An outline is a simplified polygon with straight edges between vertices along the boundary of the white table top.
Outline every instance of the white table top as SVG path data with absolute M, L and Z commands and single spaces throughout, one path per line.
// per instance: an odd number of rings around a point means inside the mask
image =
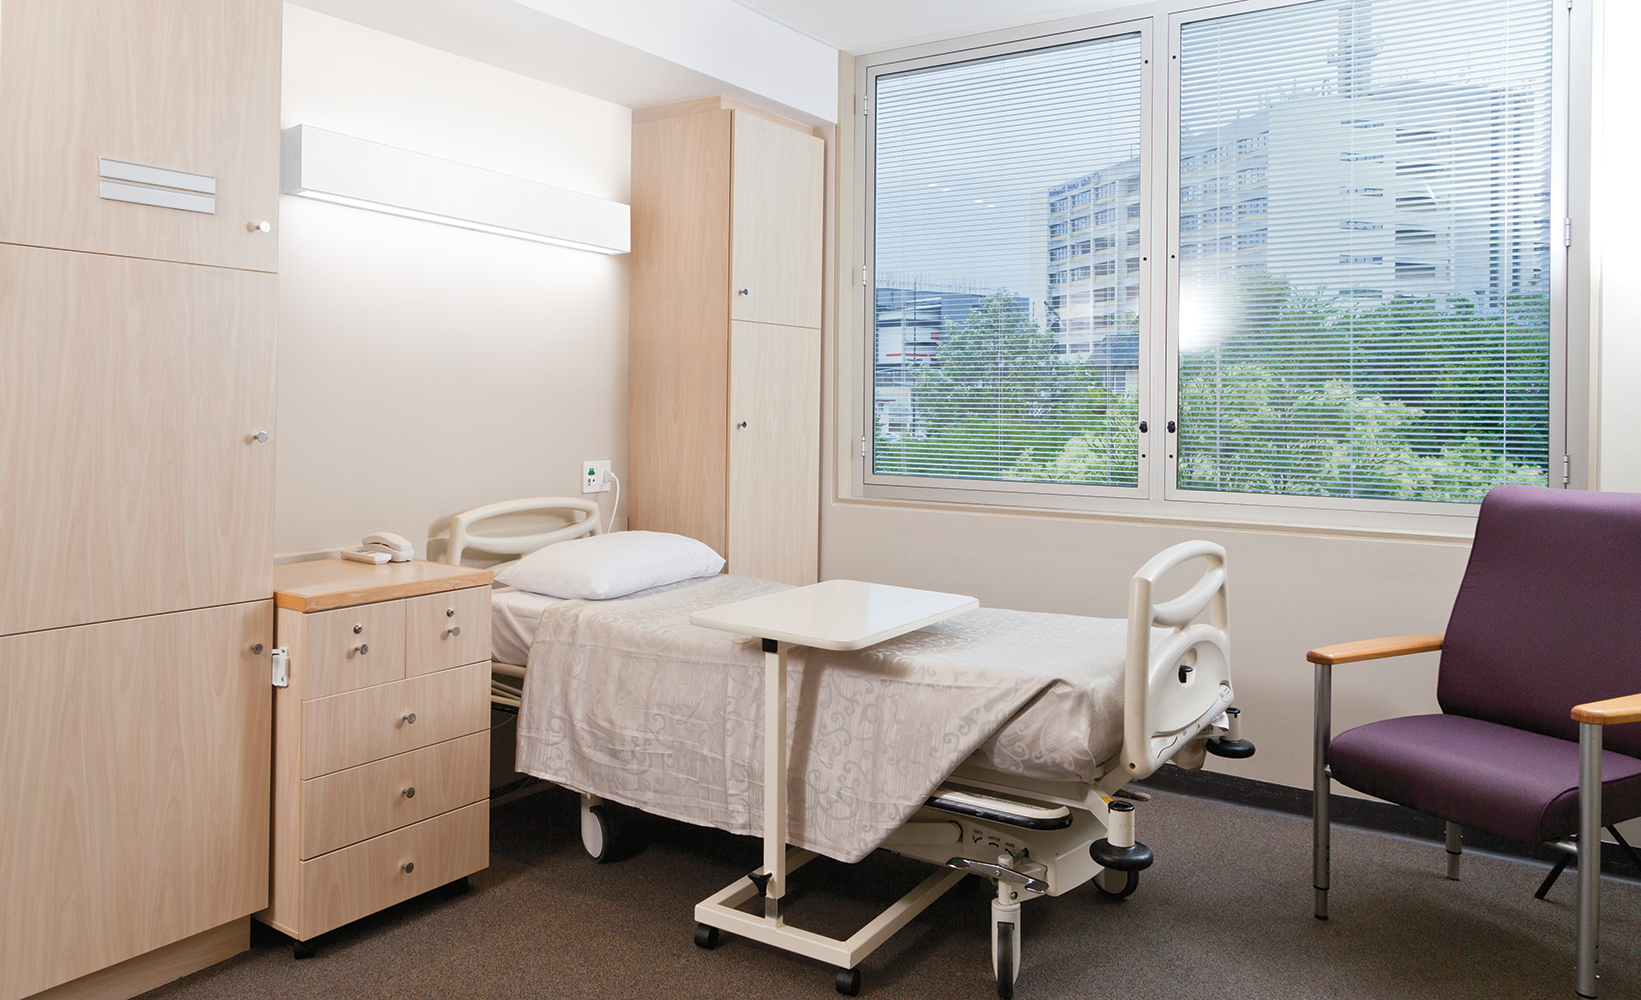
M 973 597 L 843 580 L 832 580 L 690 614 L 693 625 L 814 647 L 842 651 L 862 649 L 979 607 Z

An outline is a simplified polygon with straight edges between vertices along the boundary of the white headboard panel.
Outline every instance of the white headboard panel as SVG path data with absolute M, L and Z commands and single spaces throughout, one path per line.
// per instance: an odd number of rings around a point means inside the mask
M 443 561 L 449 564 L 459 564 L 465 549 L 469 547 L 493 554 L 518 556 L 529 553 L 549 544 L 601 533 L 600 510 L 595 500 L 563 497 L 543 497 L 496 502 L 457 514 L 452 517 L 447 546 Z M 472 528 L 484 521 L 502 516 L 526 513 L 545 514 L 563 518 L 573 523 L 535 533 L 512 535 L 475 535 Z

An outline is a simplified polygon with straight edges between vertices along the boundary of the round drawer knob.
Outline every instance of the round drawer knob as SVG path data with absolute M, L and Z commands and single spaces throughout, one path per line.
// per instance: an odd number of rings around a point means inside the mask
M 403 795 L 408 799 L 414 798 L 416 794 L 416 790 L 414 786 L 409 786 L 404 790 Z
M 405 722 L 412 725 L 417 721 L 417 716 L 415 712 L 410 712 L 403 717 Z
M 455 608 L 452 607 L 447 609 L 447 617 L 454 617 L 455 612 Z
M 453 636 L 459 636 L 461 633 L 461 629 L 459 625 L 457 626 L 453 626 L 446 630 Z
M 402 871 L 407 874 L 412 873 L 415 867 L 413 862 L 405 862 L 401 867 Z
M 251 651 L 254 655 L 261 655 L 263 648 L 263 644 L 260 643 L 252 644 Z
M 354 634 L 358 634 L 362 633 L 363 629 L 362 623 L 354 625 L 352 630 Z
M 356 653 L 363 655 L 368 654 L 369 648 L 368 644 L 362 643 L 353 648 Z
M 271 231 L 271 224 L 267 221 L 252 221 L 246 223 L 246 230 L 252 233 L 267 233 Z

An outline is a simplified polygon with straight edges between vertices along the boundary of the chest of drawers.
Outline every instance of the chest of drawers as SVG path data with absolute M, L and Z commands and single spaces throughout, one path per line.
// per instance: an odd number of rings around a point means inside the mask
M 302 942 L 354 920 L 488 866 L 490 572 L 417 561 L 376 566 L 333 559 L 275 567 L 276 643 L 289 654 L 289 686 L 276 691 L 274 713 L 272 864 L 270 903 L 256 918 Z

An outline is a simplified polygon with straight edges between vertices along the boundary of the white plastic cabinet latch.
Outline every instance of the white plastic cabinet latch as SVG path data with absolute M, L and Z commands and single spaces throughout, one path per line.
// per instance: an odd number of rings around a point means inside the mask
M 279 688 L 286 688 L 289 684 L 289 658 L 287 648 L 276 648 L 271 651 L 272 665 L 271 681 L 273 686 Z

